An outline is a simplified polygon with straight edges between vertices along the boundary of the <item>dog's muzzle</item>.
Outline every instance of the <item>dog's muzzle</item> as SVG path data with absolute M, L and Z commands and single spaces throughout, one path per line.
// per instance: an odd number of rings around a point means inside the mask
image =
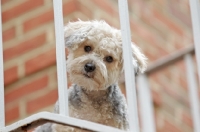
M 96 68 L 94 64 L 92 63 L 88 63 L 86 64 L 85 64 L 84 68 L 86 72 L 93 72 L 95 69 Z

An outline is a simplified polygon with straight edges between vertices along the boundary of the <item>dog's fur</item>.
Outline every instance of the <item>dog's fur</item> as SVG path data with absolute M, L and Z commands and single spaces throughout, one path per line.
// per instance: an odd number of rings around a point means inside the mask
M 78 22 L 68 23 L 65 28 L 65 44 L 69 51 L 67 62 L 67 71 L 69 75 L 70 79 L 73 84 L 68 91 L 69 99 L 69 116 L 90 121 L 114 127 L 124 130 L 128 130 L 129 128 L 128 118 L 127 111 L 127 107 L 125 99 L 118 86 L 118 82 L 123 73 L 122 41 L 121 36 L 121 31 L 111 27 L 103 21 L 76 21 Z M 134 44 L 131 44 L 132 48 L 132 61 L 134 68 L 137 73 L 145 71 L 146 65 L 146 58 Z M 78 132 L 84 132 L 87 130 L 83 130 L 72 128 L 72 127 L 49 123 L 42 126 L 36 129 L 37 132 Z M 95 67 L 89 72 L 84 68 L 88 63 Z M 84 50 L 86 46 L 90 46 L 89 51 Z M 55 112 L 58 112 L 58 107 L 57 103 L 55 108 Z

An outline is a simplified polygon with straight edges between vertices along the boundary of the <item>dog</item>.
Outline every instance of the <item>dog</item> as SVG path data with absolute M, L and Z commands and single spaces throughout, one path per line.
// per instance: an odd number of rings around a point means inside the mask
M 124 68 L 123 65 L 122 44 L 121 31 L 110 26 L 104 21 L 82 21 L 80 20 L 76 22 L 70 22 L 66 25 L 64 29 L 65 41 L 65 45 L 69 52 L 67 60 L 67 70 L 72 86 L 68 89 L 69 111 L 69 115 L 72 117 L 90 121 L 124 130 L 129 130 L 129 127 L 127 111 L 127 106 L 125 98 L 123 94 L 121 93 L 119 85 L 119 81 L 123 75 Z M 146 58 L 144 54 L 142 54 L 138 47 L 132 43 L 131 45 L 132 51 L 132 59 L 133 67 L 136 73 L 136 74 L 144 72 L 146 68 Z M 35 132 L 85 132 L 88 130 L 83 130 L 76 128 L 61 125 L 57 124 L 48 123 L 44 125 L 37 128 Z M 55 108 L 55 112 L 58 113 L 59 109 L 58 103 L 57 101 Z

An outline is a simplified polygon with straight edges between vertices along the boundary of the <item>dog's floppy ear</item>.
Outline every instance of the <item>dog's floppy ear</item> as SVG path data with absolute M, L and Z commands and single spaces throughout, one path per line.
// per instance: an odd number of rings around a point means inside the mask
M 133 64 L 135 68 L 135 71 L 136 75 L 140 73 L 142 73 L 146 70 L 147 66 L 147 59 L 143 53 L 142 55 L 142 53 L 138 47 L 134 44 L 131 44 L 132 50 L 133 60 Z
M 147 66 L 147 59 L 143 53 L 142 55 L 142 53 L 138 47 L 134 44 L 132 42 L 131 46 L 132 50 L 132 61 L 135 73 L 136 76 L 137 74 L 142 73 L 146 70 Z M 118 81 L 119 84 L 121 84 L 125 82 L 124 68 L 123 70 L 122 68 L 122 72 Z
M 80 43 L 84 42 L 87 38 L 87 34 L 92 27 L 91 26 L 89 23 L 89 22 L 78 21 L 76 22 L 70 22 L 66 25 L 64 29 L 65 41 L 65 45 L 68 49 L 72 49 L 73 50 L 77 48 Z

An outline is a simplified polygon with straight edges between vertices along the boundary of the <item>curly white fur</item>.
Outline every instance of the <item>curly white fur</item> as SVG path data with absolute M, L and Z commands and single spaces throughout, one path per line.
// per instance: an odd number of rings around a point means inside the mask
M 73 117 L 90 121 L 118 128 L 124 130 L 128 130 L 129 128 L 127 111 L 127 107 L 125 99 L 118 86 L 118 82 L 123 73 L 123 68 L 122 45 L 121 34 L 120 30 L 113 28 L 103 21 L 76 21 L 78 22 L 68 23 L 65 27 L 65 44 L 69 51 L 67 62 L 67 71 L 69 74 L 70 79 L 73 84 L 68 91 L 69 97 L 69 114 Z M 54 124 L 49 123 L 41 126 L 35 130 L 38 132 L 84 132 L 87 130 L 83 130 L 76 128 Z M 146 68 L 146 58 L 134 44 L 132 44 L 133 66 L 136 72 L 143 72 Z M 95 66 L 95 70 L 90 72 L 85 70 L 85 65 L 89 63 Z M 85 49 L 86 45 L 90 47 L 91 51 L 86 52 Z M 55 112 L 58 112 L 59 107 L 57 102 Z M 107 57 L 111 57 L 112 61 L 110 62 L 106 60 Z

